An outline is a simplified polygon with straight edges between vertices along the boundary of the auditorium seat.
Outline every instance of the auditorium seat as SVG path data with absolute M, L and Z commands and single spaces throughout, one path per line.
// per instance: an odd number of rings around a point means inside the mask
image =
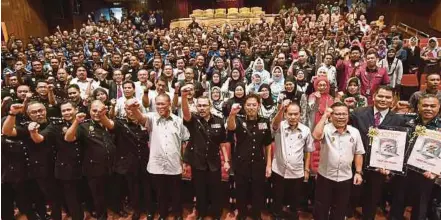
M 253 15 L 250 10 L 250 8 L 246 7 L 242 7 L 244 8 L 240 8 L 239 11 L 239 16 L 242 17 L 252 17 Z
M 229 8 L 228 11 L 227 17 L 229 18 L 233 18 L 238 17 L 239 13 L 239 12 L 238 8 Z
M 239 9 L 239 13 L 247 12 L 251 12 L 249 7 L 243 7 Z
M 205 15 L 204 11 L 199 9 L 194 9 L 196 10 L 193 10 L 191 15 L 190 16 L 190 17 L 194 17 L 198 18 L 205 17 Z
M 208 18 L 213 18 L 214 16 L 214 10 L 212 9 L 206 9 L 204 14 L 206 14 L 204 15 Z
M 425 73 L 421 74 L 420 85 L 422 85 L 426 83 L 427 74 L 423 74 Z
M 419 83 L 418 85 L 418 79 L 416 74 L 404 74 L 401 81 L 401 85 L 407 87 L 418 87 Z
M 217 8 L 219 9 L 215 9 L 215 13 L 214 17 L 217 18 L 225 18 L 226 16 L 226 9 L 222 8 Z

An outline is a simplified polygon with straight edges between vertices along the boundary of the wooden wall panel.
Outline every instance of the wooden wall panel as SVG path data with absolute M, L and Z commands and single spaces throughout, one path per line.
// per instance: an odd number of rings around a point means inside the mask
M 2 12 L 1 21 L 6 23 L 5 24 L 9 34 L 14 34 L 18 38 L 22 39 L 26 41 L 30 35 L 35 36 L 46 36 L 48 33 L 48 29 L 46 21 L 44 14 L 44 5 L 42 4 L 42 0 L 1 0 L 1 8 Z

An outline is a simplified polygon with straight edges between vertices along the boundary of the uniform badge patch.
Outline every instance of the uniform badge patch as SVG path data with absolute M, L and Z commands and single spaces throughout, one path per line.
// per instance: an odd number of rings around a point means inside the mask
M 259 130 L 263 130 L 268 129 L 268 128 L 266 123 L 258 123 L 258 126 Z

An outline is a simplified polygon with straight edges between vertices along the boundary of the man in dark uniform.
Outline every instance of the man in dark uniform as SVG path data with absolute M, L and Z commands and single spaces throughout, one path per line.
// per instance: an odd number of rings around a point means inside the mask
M 68 98 L 69 101 L 75 104 L 75 107 L 77 107 L 79 112 L 85 113 L 88 114 L 87 107 L 84 102 L 81 98 L 80 93 L 80 89 L 78 85 L 76 84 L 73 84 L 69 85 L 67 90 Z
M 192 168 L 192 174 L 196 195 L 196 208 L 200 217 L 212 216 L 216 219 L 220 219 L 221 211 L 220 191 L 221 185 L 221 162 L 219 152 L 220 146 L 225 160 L 223 167 L 228 171 L 230 167 L 229 162 L 229 156 L 226 150 L 226 132 L 223 119 L 219 117 L 215 116 L 210 113 L 211 105 L 210 101 L 208 97 L 198 97 L 197 104 L 198 115 L 191 115 L 187 96 L 189 92 L 188 86 L 184 86 L 181 91 L 182 99 L 181 105 L 183 114 L 184 124 L 190 132 L 190 141 L 186 148 L 184 155 L 184 163 L 190 164 Z M 211 204 L 211 210 L 207 209 L 209 204 Z M 207 197 L 207 192 L 211 196 Z
M 405 200 L 408 195 L 410 198 L 412 208 L 411 219 L 426 219 L 429 202 L 431 198 L 431 193 L 435 183 L 435 180 L 440 174 L 435 174 L 428 171 L 420 170 L 416 171 L 417 169 L 408 169 L 407 176 L 398 176 L 394 177 L 394 188 L 393 197 L 390 214 L 390 218 L 393 220 L 403 220 L 404 211 L 406 206 Z M 440 111 L 440 102 L 436 96 L 432 94 L 425 94 L 418 100 L 418 116 L 414 119 L 410 120 L 407 125 L 415 129 L 418 126 L 422 126 L 430 130 L 441 131 L 441 120 L 438 115 Z M 411 146 L 414 144 L 416 139 L 412 139 Z
M 116 144 L 115 163 L 115 169 L 117 180 L 115 185 L 118 190 L 124 185 L 123 182 L 125 180 L 127 184 L 130 204 L 134 211 L 132 218 L 134 220 L 140 219 L 140 213 L 143 211 L 148 211 L 148 218 L 150 219 L 154 212 L 152 208 L 151 196 L 151 181 L 146 169 L 149 156 L 149 150 L 148 145 L 149 137 L 147 129 L 134 118 L 130 109 L 126 107 L 125 110 L 125 117 L 116 118 L 115 123 Z M 140 203 L 142 197 L 145 206 L 150 210 L 143 210 L 142 211 Z M 116 202 L 120 202 L 122 199 L 121 192 L 116 198 Z
M 258 116 L 260 101 L 260 97 L 255 94 L 251 94 L 246 97 L 245 106 L 246 118 L 236 117 L 241 108 L 240 104 L 234 104 L 228 117 L 227 122 L 227 129 L 234 132 L 236 136 L 236 152 L 234 157 L 236 189 L 237 189 L 237 207 L 239 211 L 239 220 L 247 218 L 247 193 L 250 189 L 252 197 L 252 214 L 255 219 L 260 219 L 260 213 L 264 206 L 264 193 L 265 177 L 268 178 L 271 176 L 271 146 L 272 140 L 269 120 Z M 266 156 L 264 153 L 266 150 Z
M 111 201 L 112 193 L 109 189 L 111 185 L 111 177 L 114 158 L 114 154 L 116 147 L 114 141 L 114 136 L 112 131 L 115 123 L 106 116 L 107 110 L 102 102 L 98 100 L 94 100 L 91 105 L 90 112 L 91 120 L 81 123 L 87 115 L 83 114 L 77 115 L 75 120 L 65 134 L 65 140 L 68 142 L 73 142 L 78 140 L 83 148 L 84 153 L 83 162 L 83 173 L 87 178 L 89 187 L 91 191 L 96 212 L 98 219 L 107 219 L 107 208 L 110 207 L 109 201 Z
M 39 80 L 45 80 L 47 79 L 47 75 L 43 73 L 43 66 L 40 60 L 33 60 L 32 63 L 32 74 L 28 74 L 23 76 L 24 84 L 29 85 L 33 91 L 36 87 L 36 82 Z
M 60 105 L 61 113 L 63 118 L 52 122 L 46 128 L 35 134 L 35 139 L 38 143 L 43 141 L 53 139 L 54 142 L 57 149 L 54 174 L 56 179 L 60 180 L 60 181 L 70 216 L 74 219 L 83 219 L 83 212 L 80 201 L 78 187 L 82 176 L 81 171 L 81 167 L 82 153 L 78 141 L 71 142 L 67 142 L 64 140 L 64 136 L 68 128 L 72 125 L 78 111 L 74 104 L 69 102 L 65 102 Z M 80 113 L 79 116 L 80 116 L 85 113 Z
M 60 112 L 58 107 L 57 106 L 57 102 L 54 95 L 53 90 L 54 86 L 51 84 L 49 85 L 46 81 L 42 80 L 38 80 L 36 84 L 36 93 L 31 99 L 39 102 L 43 104 L 45 107 L 47 111 L 47 116 L 50 118 L 54 117 L 58 117 L 60 116 Z
M 355 110 L 351 115 L 352 125 L 360 131 L 364 147 L 366 149 L 365 164 L 369 164 L 371 148 L 369 144 L 369 139 L 368 132 L 371 127 L 386 126 L 401 127 L 405 126 L 405 119 L 399 115 L 396 114 L 390 110 L 393 104 L 393 88 L 386 86 L 380 86 L 374 94 L 373 101 L 375 106 L 371 107 L 366 107 Z M 364 176 L 365 182 L 363 186 L 363 219 L 370 220 L 375 218 L 378 203 L 381 197 L 386 177 L 390 174 L 390 170 L 378 169 L 377 171 L 369 170 L 364 170 Z M 352 202 L 350 203 L 353 205 L 350 212 L 353 212 L 358 199 L 357 193 L 360 193 L 361 188 L 355 185 L 351 197 Z
M 1 157 L 2 161 L 1 187 L 2 193 L 2 211 L 1 218 L 5 220 L 10 220 L 14 219 L 14 200 L 21 213 L 27 215 L 27 219 L 35 219 L 32 209 L 31 202 L 29 199 L 26 189 L 26 184 L 28 169 L 27 165 L 27 160 L 29 160 L 28 148 L 24 144 L 22 137 L 7 132 L 13 131 L 13 128 L 7 126 L 16 126 L 16 129 L 25 129 L 19 126 L 24 119 L 22 116 L 24 106 L 21 104 L 12 104 L 8 114 L 9 115 L 2 119 Z M 27 133 L 23 131 L 22 133 Z
M 47 118 L 45 106 L 41 103 L 32 100 L 27 107 L 27 114 L 29 117 L 30 121 L 26 121 L 20 124 L 20 126 L 14 127 L 15 123 L 15 117 L 7 118 L 3 126 L 2 133 L 11 137 L 21 137 L 27 149 L 29 156 L 27 163 L 30 178 L 35 180 L 39 189 L 43 194 L 46 200 L 51 202 L 52 206 L 52 212 L 51 214 L 53 219 L 61 219 L 61 197 L 55 180 L 53 176 L 53 155 L 52 149 L 53 143 L 48 140 L 41 140 L 37 139 L 38 133 L 38 129 L 45 129 L 49 124 Z M 46 204 L 44 200 L 40 201 L 36 201 L 40 217 L 45 216 L 44 209 L 40 208 Z M 38 191 L 33 190 L 31 193 L 35 200 L 40 200 L 37 195 Z M 22 104 L 14 104 L 11 109 L 21 105 Z
M 56 78 L 54 84 L 54 93 L 57 98 L 62 99 L 66 99 L 68 95 L 67 94 L 67 88 L 69 84 L 68 78 L 68 74 L 66 70 L 62 68 L 61 68 L 57 70 Z

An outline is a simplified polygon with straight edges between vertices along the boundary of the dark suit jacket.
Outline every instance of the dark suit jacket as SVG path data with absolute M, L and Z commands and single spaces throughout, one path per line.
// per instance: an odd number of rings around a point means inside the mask
M 109 95 L 108 93 L 109 100 L 114 99 L 116 100 L 117 98 L 117 84 L 111 80 L 103 80 L 105 81 L 101 81 L 100 86 L 109 90 Z
M 366 153 L 365 155 L 366 159 L 369 159 L 370 152 L 371 150 L 369 144 L 369 139 L 368 134 L 369 128 L 374 126 L 374 109 L 371 105 L 367 107 L 359 108 L 352 112 L 351 117 L 352 125 L 359 130 L 362 140 Z M 390 110 L 383 120 L 380 126 L 385 126 L 404 127 L 406 126 L 406 122 L 405 118 L 400 115 L 398 115 Z M 369 160 L 364 163 L 368 164 Z

